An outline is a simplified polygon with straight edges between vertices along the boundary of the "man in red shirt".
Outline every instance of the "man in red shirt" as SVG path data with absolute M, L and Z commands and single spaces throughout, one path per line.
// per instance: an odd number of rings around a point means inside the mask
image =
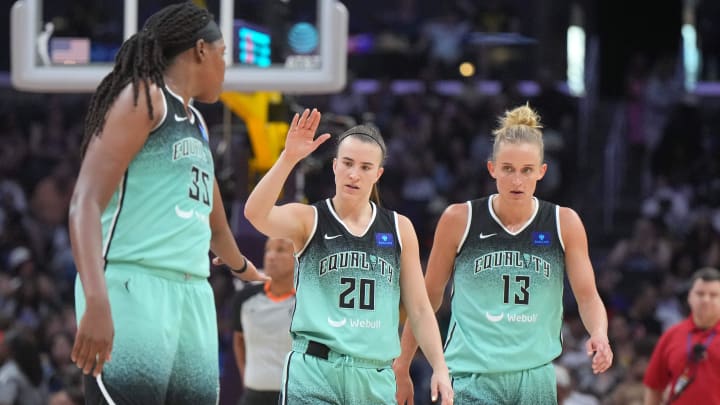
M 654 350 L 646 371 L 643 382 L 645 386 L 644 405 L 658 405 L 665 402 L 676 405 L 720 404 L 720 337 L 717 336 L 720 331 L 720 271 L 714 268 L 704 268 L 697 271 L 693 276 L 688 298 L 691 313 L 688 319 L 670 328 L 663 334 Z

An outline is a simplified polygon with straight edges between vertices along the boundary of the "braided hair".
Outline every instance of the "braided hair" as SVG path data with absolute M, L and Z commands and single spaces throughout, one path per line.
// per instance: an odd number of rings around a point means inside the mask
M 116 55 L 113 69 L 101 82 L 91 99 L 85 122 L 84 134 L 81 147 L 83 155 L 93 135 L 98 135 L 102 132 L 109 108 L 127 84 L 132 82 L 134 106 L 138 106 L 139 88 L 140 83 L 144 83 L 144 93 L 148 106 L 148 117 L 152 120 L 154 116 L 150 93 L 150 84 L 153 83 L 160 87 L 165 87 L 163 73 L 176 55 L 195 46 L 196 41 L 201 38 L 211 41 L 219 38 L 219 31 L 216 25 L 210 34 L 204 28 L 214 23 L 212 15 L 205 9 L 197 7 L 191 1 L 166 7 L 149 17 L 141 31 L 133 35 L 124 42 Z

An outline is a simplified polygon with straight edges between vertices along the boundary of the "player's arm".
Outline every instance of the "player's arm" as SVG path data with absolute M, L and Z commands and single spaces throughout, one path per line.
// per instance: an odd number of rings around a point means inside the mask
M 442 304 L 446 286 L 452 272 L 457 251 L 468 220 L 468 204 L 451 204 L 441 216 L 436 227 L 432 249 L 430 254 L 425 277 L 425 287 L 433 310 L 437 311 Z M 409 368 L 418 346 L 417 341 L 406 321 L 401 340 L 401 355 L 395 360 L 394 367 L 397 376 L 404 379 L 409 377 Z
M 587 236 L 581 220 L 574 210 L 564 207 L 560 207 L 559 214 L 561 233 L 565 251 L 565 263 L 570 285 L 577 302 L 580 315 L 584 325 L 590 337 L 586 345 L 588 355 L 592 356 L 592 368 L 594 373 L 602 373 L 612 365 L 613 354 L 610 347 L 607 333 L 608 327 L 607 312 L 596 288 L 594 272 L 589 256 Z
M 131 84 L 122 90 L 108 111 L 102 132 L 99 136 L 93 135 L 85 153 L 71 200 L 69 212 L 69 230 L 73 255 L 81 282 L 87 307 L 81 318 L 71 357 L 77 366 L 87 374 L 94 370 L 95 375 L 99 374 L 110 355 L 114 333 L 107 290 L 104 277 L 104 266 L 101 215 L 121 181 L 135 155 L 141 150 L 151 131 L 165 113 L 162 92 L 153 84 L 149 91 L 155 119 L 150 119 L 148 112 L 149 107 L 145 96 L 145 86 L 141 84 L 136 105 Z M 95 367 L 96 356 L 98 360 Z
M 224 263 L 233 270 L 244 269 L 240 274 L 233 272 L 233 274 L 242 279 L 248 281 L 261 281 L 268 278 L 260 274 L 254 264 L 250 261 L 240 251 L 228 222 L 217 180 L 214 180 L 213 187 L 213 205 L 209 220 L 211 231 L 210 250 L 218 257 L 213 261 L 216 265 Z
M 401 286 L 401 299 L 406 310 L 409 324 L 420 346 L 433 369 L 433 374 L 431 382 L 431 395 L 434 401 L 438 394 L 442 394 L 442 404 L 450 404 L 452 400 L 452 390 L 449 378 L 449 373 L 444 358 L 438 325 L 424 286 L 419 255 L 419 248 L 416 234 L 413 225 L 407 217 L 398 214 L 398 220 L 402 245 L 400 281 Z
M 286 137 L 285 146 L 278 159 L 253 189 L 245 204 L 244 214 L 254 227 L 267 236 L 291 239 L 297 249 L 304 246 L 314 221 L 314 209 L 304 204 L 292 203 L 280 206 L 276 205 L 279 196 L 283 186 L 294 167 L 303 159 L 312 153 L 325 141 L 330 138 L 330 134 L 323 134 L 315 138 L 315 134 L 320 123 L 321 115 L 316 109 L 311 111 L 306 109 L 302 115 L 295 114 L 291 123 Z

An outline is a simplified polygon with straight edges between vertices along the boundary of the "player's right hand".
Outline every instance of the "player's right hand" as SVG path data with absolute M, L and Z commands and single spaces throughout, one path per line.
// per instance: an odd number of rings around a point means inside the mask
M 396 393 L 396 399 L 399 405 L 414 405 L 414 386 L 409 373 L 409 367 L 401 365 L 396 361 L 393 364 L 393 368 L 396 378 L 396 384 L 397 388 Z
M 290 124 L 287 134 L 283 154 L 292 161 L 296 162 L 308 156 L 331 136 L 327 133 L 320 135 L 316 138 L 315 134 L 319 126 L 321 118 L 321 113 L 315 109 L 311 110 L 305 109 L 302 114 L 295 114 Z
M 95 378 L 101 373 L 105 363 L 111 359 L 111 355 L 114 335 L 114 327 L 111 314 L 109 302 L 105 296 L 105 299 L 98 303 L 88 302 L 84 313 L 80 321 L 71 355 L 71 360 L 82 370 L 84 374 L 92 374 Z

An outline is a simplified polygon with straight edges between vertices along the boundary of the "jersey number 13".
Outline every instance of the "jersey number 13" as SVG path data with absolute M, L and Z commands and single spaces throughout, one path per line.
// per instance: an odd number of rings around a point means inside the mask
M 503 303 L 510 303 L 510 290 L 512 285 L 514 290 L 517 286 L 518 291 L 514 295 L 514 304 L 527 305 L 529 302 L 529 294 L 528 290 L 530 282 L 530 277 L 525 275 L 517 275 L 513 278 L 508 274 L 502 275 L 504 288 L 503 291 Z

